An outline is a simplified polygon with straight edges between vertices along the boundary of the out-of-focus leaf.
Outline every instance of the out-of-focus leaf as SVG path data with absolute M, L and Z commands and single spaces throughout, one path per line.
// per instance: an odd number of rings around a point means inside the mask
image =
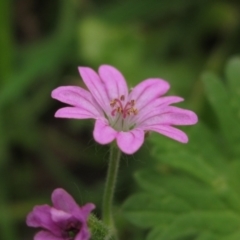
M 219 240 L 220 236 L 216 234 L 214 234 L 208 231 L 202 231 L 204 232 L 200 233 L 196 239 L 197 240 Z
M 20 67 L 16 67 L 14 73 L 13 71 L 7 80 L 6 78 L 6 83 L 0 91 L 0 110 L 10 102 L 13 102 L 26 91 L 27 87 L 40 76 L 47 73 L 56 71 L 69 53 L 69 51 L 73 37 L 73 29 L 68 26 L 72 27 L 73 23 L 72 23 L 74 14 L 72 14 L 71 7 L 72 3 L 64 2 L 62 4 L 62 12 L 61 17 L 59 21 L 59 26 L 56 31 L 49 38 L 42 41 L 26 49 L 21 52 L 18 60 L 21 62 Z
M 125 202 L 124 207 L 125 214 L 129 220 L 130 219 L 141 227 L 146 228 L 160 224 L 164 224 L 172 222 L 177 216 L 179 214 L 185 211 L 189 211 L 191 208 L 186 202 L 173 196 L 163 195 L 160 193 L 158 196 L 158 191 L 150 194 L 138 194 L 134 195 Z
M 9 77 L 12 73 L 13 69 L 13 53 L 14 49 L 13 40 L 12 21 L 11 22 L 12 16 L 12 2 L 8 0 L 1 0 L 0 3 L 0 27 L 1 31 L 0 36 L 0 47 L 1 51 L 0 58 L 0 83 L 1 87 L 3 87 L 5 83 L 6 84 Z
M 223 84 L 221 80 L 215 75 L 211 73 L 207 73 L 202 76 L 206 88 L 207 96 L 218 117 L 221 127 L 222 132 L 227 141 L 229 145 L 229 147 L 239 145 L 240 141 L 240 125 L 238 120 L 236 119 L 230 104 L 230 96 L 226 88 Z
M 189 135 L 191 142 L 187 145 L 183 145 L 155 134 L 151 135 L 151 141 L 153 145 L 152 155 L 155 159 L 155 167 L 150 167 L 146 170 L 138 171 L 135 176 L 138 184 L 142 189 L 143 193 L 135 194 L 126 201 L 123 208 L 126 217 L 133 223 L 142 228 L 146 228 L 151 229 L 147 240 L 169 240 L 192 239 L 197 240 L 238 239 L 240 220 L 240 194 L 239 189 L 240 185 L 239 170 L 240 167 L 238 151 L 235 150 L 239 145 L 238 138 L 239 128 L 237 120 L 229 103 L 229 94 L 228 89 L 214 74 L 208 73 L 203 76 L 205 85 L 207 88 L 207 94 L 211 104 L 216 113 L 220 123 L 220 128 L 208 129 L 205 125 L 201 124 L 194 126 Z M 230 66 L 237 75 L 237 66 L 230 62 Z M 168 201 L 169 205 L 165 205 L 165 199 L 174 199 L 174 202 Z M 228 75 L 235 79 L 236 75 L 228 73 Z M 214 131 L 218 131 L 218 135 L 216 136 Z M 216 137 L 221 136 L 221 140 Z
M 209 187 L 203 185 L 199 182 L 193 179 L 183 175 L 172 176 L 172 174 L 170 178 L 166 173 L 164 174 L 160 171 L 153 171 L 147 170 L 149 171 L 141 171 L 136 174 L 136 179 L 138 183 L 145 191 L 156 192 L 161 192 L 165 194 L 167 193 L 173 195 L 182 199 L 195 208 L 200 209 L 211 209 L 220 210 L 226 208 L 225 203 L 221 200 L 213 193 Z
M 160 16 L 164 17 L 168 14 L 178 14 L 190 7 L 198 5 L 200 1 L 199 0 L 195 1 L 185 0 L 180 1 L 176 0 L 168 1 L 160 2 L 162 1 L 148 0 L 144 0 L 140 1 L 134 0 L 127 1 L 122 1 L 124 2 L 119 1 L 113 4 L 113 3 L 107 8 L 103 11 L 101 11 L 99 15 L 103 18 L 115 22 L 122 22 L 138 20 L 138 19 L 145 20 L 150 20 Z
M 228 80 L 229 89 L 230 91 L 231 105 L 236 114 L 239 122 L 240 118 L 240 58 L 234 58 L 228 62 L 226 69 L 226 76 Z
M 177 234 L 173 233 L 172 234 L 171 236 L 167 236 L 169 237 L 168 240 L 173 240 L 186 239 L 186 237 L 192 236 L 196 236 L 196 230 L 194 229 L 190 229 L 186 231 L 186 229 L 179 229 L 178 233 Z M 157 226 L 148 234 L 147 239 L 148 240 L 164 239 L 162 237 L 162 235 L 165 230 L 167 226 Z
M 127 27 L 119 25 L 115 26 L 108 24 L 104 22 L 99 19 L 91 17 L 79 22 L 79 36 L 80 42 L 79 48 L 81 56 L 85 58 L 88 61 L 93 63 L 97 66 L 104 63 L 114 63 L 115 66 L 125 68 L 129 65 L 132 66 L 136 66 L 141 58 L 142 50 L 143 46 L 142 44 L 143 42 L 137 28 L 132 26 Z
M 70 43 L 65 41 L 61 42 L 58 36 L 56 36 L 40 46 L 36 46 L 36 48 L 29 53 L 29 57 L 25 63 L 26 65 L 21 69 L 15 71 L 9 79 L 7 83 L 3 89 L 1 89 L 0 98 L 0 107 L 1 109 L 7 104 L 17 99 L 26 89 L 38 76 L 42 76 L 50 71 L 54 71 L 61 63 L 65 56 L 67 51 L 65 44 Z M 48 57 L 46 60 L 46 55 Z
M 223 237 L 219 239 L 224 240 L 239 240 L 240 238 L 240 231 L 238 230 L 236 231 L 235 231 L 231 234 L 230 235 L 223 238 Z

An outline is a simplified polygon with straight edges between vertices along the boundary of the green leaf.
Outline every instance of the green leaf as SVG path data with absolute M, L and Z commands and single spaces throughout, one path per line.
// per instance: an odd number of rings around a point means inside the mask
M 72 4 L 67 2 L 63 2 L 61 8 L 62 13 L 60 17 L 64 18 L 59 20 L 60 24 L 59 28 L 49 37 L 40 42 L 36 43 L 21 51 L 18 61 L 21 62 L 20 68 L 16 67 L 14 72 L 11 72 L 10 76 L 6 80 L 6 84 L 0 90 L 0 109 L 4 108 L 8 104 L 17 100 L 19 96 L 22 96 L 28 88 L 32 82 L 36 81 L 36 78 L 45 74 L 51 73 L 56 71 L 65 59 L 69 52 L 70 45 L 73 38 L 73 29 L 68 26 L 68 25 L 72 26 L 71 22 L 74 14 L 72 14 L 71 9 Z
M 186 202 L 173 196 L 165 195 L 165 196 L 161 194 L 157 195 L 158 191 L 154 194 L 138 194 L 134 195 L 128 199 L 125 203 L 123 207 L 126 217 L 136 224 L 144 228 L 145 228 L 163 223 L 170 223 L 176 218 L 177 214 L 186 211 L 190 210 L 191 208 Z
M 163 17 L 170 13 L 174 14 L 179 14 L 179 12 L 183 12 L 187 8 L 191 6 L 196 5 L 195 6 L 199 4 L 200 0 L 197 0 L 193 2 L 188 0 L 182 0 L 180 3 L 178 0 L 166 1 L 164 3 L 159 1 L 151 0 L 146 1 L 146 0 L 139 1 L 135 0 L 128 0 L 130 1 L 117 2 L 114 4 L 109 5 L 109 7 L 100 12 L 100 16 L 105 19 L 109 20 L 112 22 L 121 22 L 132 21 L 137 19 L 146 20 L 150 20 L 160 16 Z
M 235 116 L 233 113 L 233 108 L 232 110 L 230 104 L 230 99 L 229 94 L 226 88 L 218 77 L 212 73 L 207 73 L 202 76 L 206 90 L 207 96 L 218 117 L 221 128 L 225 138 L 226 138 L 227 142 L 229 146 L 233 145 L 233 146 L 240 142 L 240 125 Z
M 226 70 L 226 75 L 228 82 L 231 99 L 231 106 L 236 113 L 236 116 L 239 122 L 240 118 L 240 58 L 232 58 L 227 65 Z
M 229 212 L 196 212 L 192 211 L 194 212 L 188 214 L 184 214 L 175 218 L 175 220 L 171 224 L 164 228 L 160 224 L 160 226 L 153 229 L 148 236 L 147 240 L 162 239 L 166 239 L 171 240 L 178 239 L 184 236 L 195 236 L 199 235 L 197 239 L 215 239 L 219 235 L 219 236 L 227 234 L 238 229 L 240 218 L 236 214 Z M 204 229 L 208 229 L 209 232 L 204 232 Z M 215 238 L 210 238 L 214 236 Z
M 147 239 L 148 240 L 155 240 L 160 239 L 175 240 L 186 239 L 186 237 L 193 236 L 195 236 L 197 233 L 198 232 L 194 229 L 180 229 L 176 232 L 172 232 L 172 234 L 167 237 L 169 238 L 163 238 L 163 234 L 166 230 L 167 226 L 163 227 L 164 226 L 159 226 L 155 228 L 148 234 Z
M 239 240 L 240 238 L 240 230 L 237 231 L 231 234 L 230 235 L 220 239 L 223 240 Z
M 233 109 L 229 104 L 230 95 L 228 90 L 217 76 L 211 73 L 208 73 L 203 76 L 204 83 L 207 90 L 207 95 L 211 104 L 217 115 L 219 128 L 211 129 L 201 123 L 193 127 L 189 132 L 190 143 L 186 146 L 167 139 L 156 134 L 152 134 L 151 139 L 153 146 L 152 155 L 155 160 L 155 166 L 138 172 L 134 175 L 138 184 L 142 188 L 142 193 L 136 194 L 129 198 L 124 205 L 124 213 L 126 218 L 133 223 L 142 228 L 151 228 L 147 238 L 149 240 L 175 240 L 186 239 L 204 240 L 233 239 L 237 239 L 240 222 L 240 192 L 239 194 L 240 182 L 239 173 L 240 167 L 238 151 L 235 149 L 239 148 L 238 123 Z M 164 204 L 164 199 L 170 199 L 167 205 Z
M 7 83 L 8 78 L 11 74 L 14 69 L 13 64 L 14 47 L 15 47 L 13 43 L 13 38 L 12 17 L 13 13 L 12 8 L 13 3 L 11 1 L 7 0 L 1 0 L 0 3 L 0 27 L 1 31 L 0 40 L 0 47 L 1 51 L 0 58 L 0 82 L 1 86 L 2 86 Z
M 214 234 L 208 231 L 203 231 L 205 232 L 200 233 L 196 239 L 194 240 L 219 240 L 220 238 L 220 236 L 216 234 Z
M 223 201 L 220 200 L 216 194 L 214 194 L 210 187 L 204 185 L 200 182 L 193 179 L 182 174 L 175 175 L 158 172 L 155 170 L 143 170 L 136 173 L 136 179 L 138 183 L 145 191 L 153 193 L 161 193 L 166 195 L 167 193 L 171 196 L 175 196 L 183 200 L 185 200 L 185 204 L 188 204 L 196 209 L 209 209 L 222 210 L 227 208 Z
M 240 101 L 240 83 L 239 79 L 240 75 L 240 58 L 232 58 L 228 63 L 226 69 L 226 76 L 228 80 L 229 89 L 231 92 L 232 95 L 233 93 L 238 100 L 239 103 Z

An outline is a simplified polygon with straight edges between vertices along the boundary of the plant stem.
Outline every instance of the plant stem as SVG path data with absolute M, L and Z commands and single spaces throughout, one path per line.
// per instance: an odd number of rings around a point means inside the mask
M 105 189 L 103 199 L 103 221 L 106 225 L 113 233 L 114 235 L 115 229 L 114 223 L 113 219 L 112 212 L 113 199 L 116 182 L 119 165 L 120 160 L 121 152 L 115 144 L 116 143 L 111 143 L 109 163 L 107 175 Z

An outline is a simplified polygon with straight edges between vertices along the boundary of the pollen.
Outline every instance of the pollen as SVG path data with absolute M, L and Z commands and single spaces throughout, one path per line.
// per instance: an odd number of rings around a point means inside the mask
M 115 99 L 111 101 L 110 104 L 111 107 L 114 107 L 116 103 L 116 100 Z
M 126 116 L 137 115 L 138 113 L 138 109 L 134 107 L 136 105 L 136 101 L 135 100 L 131 100 L 125 103 L 125 106 L 124 104 L 125 96 L 123 95 L 121 95 L 119 99 L 117 98 L 110 101 L 110 106 L 113 108 L 110 115 L 115 116 L 116 113 L 122 114 L 123 119 L 124 118 L 128 117 Z

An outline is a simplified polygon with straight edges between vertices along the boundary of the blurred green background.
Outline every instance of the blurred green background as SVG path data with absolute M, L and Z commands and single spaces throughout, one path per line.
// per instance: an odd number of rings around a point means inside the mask
M 235 178 L 230 181 L 235 188 L 228 187 L 235 195 L 230 200 L 233 211 L 240 211 L 240 192 L 235 194 L 238 188 L 240 179 L 239 163 L 240 159 L 239 141 L 240 99 L 240 64 L 237 57 L 240 52 L 240 2 L 236 0 L 105 0 L 51 0 L 0 0 L 0 172 L 0 239 L 7 240 L 20 239 L 31 240 L 36 230 L 25 227 L 25 217 L 35 204 L 50 203 L 50 195 L 54 188 L 63 187 L 81 203 L 93 202 L 97 205 L 96 215 L 100 216 L 101 201 L 108 160 L 108 146 L 100 146 L 94 142 L 92 135 L 93 121 L 85 120 L 54 119 L 54 112 L 64 105 L 50 98 L 51 90 L 61 85 L 83 85 L 76 66 L 89 66 L 97 70 L 98 66 L 105 63 L 115 66 L 124 74 L 130 87 L 149 77 L 160 77 L 170 82 L 171 88 L 169 95 L 179 95 L 185 98 L 185 102 L 178 105 L 194 110 L 199 115 L 200 125 L 194 130 L 195 126 L 184 128 L 190 135 L 190 145 L 183 145 L 153 134 L 148 137 L 143 148 L 133 156 L 123 156 L 122 159 L 116 194 L 116 217 L 122 239 L 126 240 L 157 239 L 161 240 L 182 239 L 210 239 L 240 239 L 240 233 L 230 238 L 225 237 L 234 229 L 217 234 L 213 230 L 205 231 L 204 226 L 195 231 L 189 231 L 189 221 L 194 222 L 193 218 L 188 218 L 184 226 L 180 225 L 167 231 L 178 233 L 186 228 L 184 233 L 172 235 L 165 232 L 176 218 L 156 218 L 155 224 L 143 224 L 147 218 L 135 215 L 131 203 L 139 200 L 130 198 L 121 209 L 121 204 L 133 193 L 139 192 L 144 178 L 141 169 L 159 169 L 159 175 L 151 182 L 157 182 L 160 175 L 165 179 L 158 182 L 165 190 L 175 186 L 174 179 L 180 184 L 177 188 L 184 192 L 184 186 L 189 186 L 186 191 L 198 188 L 191 181 L 199 181 L 199 195 L 210 199 L 206 192 L 226 201 L 226 196 L 215 189 L 227 185 L 225 177 L 233 174 Z M 139 208 L 143 208 L 154 198 L 148 199 L 146 193 L 142 193 Z M 211 171 L 216 172 L 221 168 L 220 175 L 209 175 L 205 162 L 211 159 Z M 233 223 L 224 215 L 226 221 L 240 229 L 240 217 Z M 230 91 L 225 98 L 225 89 L 229 79 L 232 84 Z M 181 205 L 177 214 L 185 213 L 186 207 Z M 194 165 L 194 157 L 201 155 L 201 159 Z M 232 168 L 227 167 L 231 159 L 235 159 Z M 137 185 L 132 176 L 137 170 L 141 170 L 136 175 Z M 206 200 L 213 207 L 218 200 L 214 198 L 213 202 Z M 184 201 L 191 202 L 194 196 L 188 196 Z M 215 223 L 214 218 L 206 217 L 211 223 Z M 170 206 L 161 206 L 163 212 Z M 171 206 L 181 201 L 177 199 Z M 148 234 L 152 226 L 154 231 Z M 232 102 L 228 99 L 233 95 Z M 208 205 L 201 207 L 206 210 Z M 184 162 L 184 167 L 178 164 Z M 162 226 L 156 227 L 156 222 Z M 145 213 L 138 212 L 141 216 Z

